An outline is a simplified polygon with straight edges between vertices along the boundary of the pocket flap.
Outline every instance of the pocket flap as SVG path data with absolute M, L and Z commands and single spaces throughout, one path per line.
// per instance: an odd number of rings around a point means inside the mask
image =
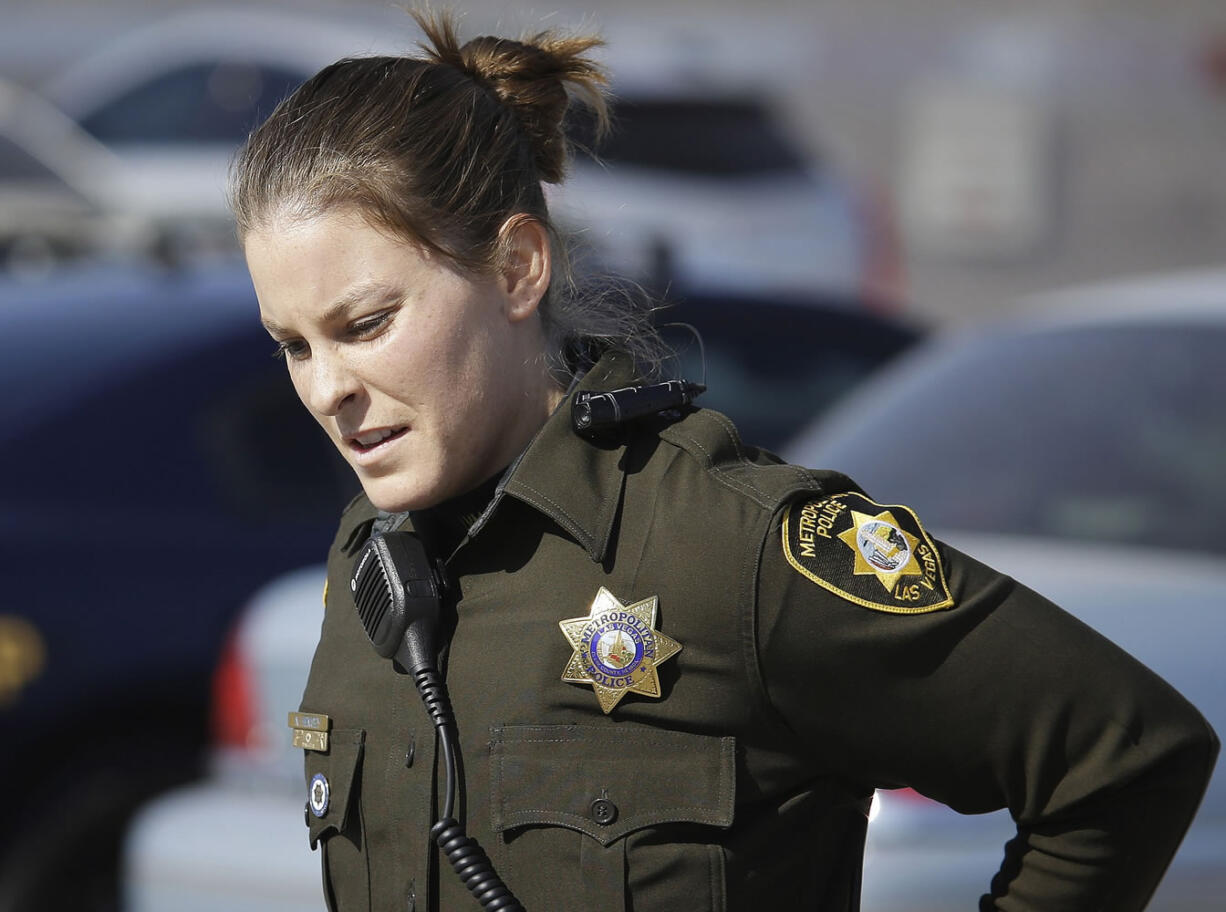
M 543 726 L 518 725 L 495 727 L 491 734 L 491 808 L 493 829 L 498 832 L 525 825 L 550 824 L 581 831 L 606 846 L 636 829 L 668 822 L 683 822 L 725 827 L 732 825 L 735 793 L 735 739 L 627 726 L 612 727 L 573 725 Z
M 306 817 L 311 848 L 315 849 L 320 838 L 331 830 L 340 831 L 345 828 L 363 751 L 365 731 L 361 729 L 335 729 L 330 734 L 328 752 L 304 751 L 307 791 Z

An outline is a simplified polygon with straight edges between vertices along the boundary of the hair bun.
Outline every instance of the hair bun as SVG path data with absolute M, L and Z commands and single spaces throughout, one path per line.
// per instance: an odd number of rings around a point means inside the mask
M 570 99 L 575 96 L 594 111 L 599 132 L 603 132 L 609 122 L 604 90 L 608 83 L 606 72 L 586 54 L 604 42 L 597 36 L 565 36 L 551 30 L 518 40 L 488 36 L 477 37 L 460 46 L 452 17 L 445 14 L 428 15 L 418 13 L 414 15 L 430 43 L 422 48 L 437 62 L 453 66 L 489 88 L 501 103 L 516 113 L 520 125 L 533 150 L 534 162 L 542 180 L 555 184 L 563 179 L 569 152 L 563 123 Z

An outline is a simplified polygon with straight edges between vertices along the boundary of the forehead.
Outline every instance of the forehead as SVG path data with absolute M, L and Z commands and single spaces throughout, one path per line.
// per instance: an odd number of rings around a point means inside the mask
M 409 287 L 436 282 L 440 272 L 450 272 L 416 245 L 379 230 L 359 215 L 343 209 L 307 218 L 269 220 L 250 230 L 244 240 L 244 250 L 263 318 L 278 321 L 292 313 L 319 312 L 324 309 L 404 292 Z
M 299 215 L 283 209 L 262 220 L 248 231 L 243 240 L 243 246 L 250 262 L 254 256 L 259 259 L 259 265 L 266 265 L 269 258 L 279 259 L 301 255 L 317 256 L 328 250 L 343 250 L 348 252 L 389 248 L 412 247 L 407 242 L 379 229 L 356 208 L 346 207 L 326 210 L 308 215 Z

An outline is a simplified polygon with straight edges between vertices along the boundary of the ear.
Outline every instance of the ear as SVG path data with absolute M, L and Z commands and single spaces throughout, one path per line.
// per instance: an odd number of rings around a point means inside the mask
M 539 304 L 548 289 L 551 276 L 551 252 L 549 235 L 545 227 L 539 220 L 525 214 L 517 214 L 506 221 L 500 230 L 504 255 L 504 263 L 501 273 L 501 282 L 506 298 L 507 316 L 514 323 L 535 314 Z

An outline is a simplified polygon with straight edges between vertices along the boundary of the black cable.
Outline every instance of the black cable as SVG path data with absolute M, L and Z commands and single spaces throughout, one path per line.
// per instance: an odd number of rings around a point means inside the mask
M 441 818 L 430 828 L 430 834 L 468 890 L 488 912 L 526 912 L 496 872 L 492 863 L 475 839 L 467 835 L 462 824 L 453 817 L 459 778 L 459 753 L 455 738 L 455 721 L 446 686 L 435 664 L 434 636 L 442 587 L 421 541 L 411 532 L 375 533 L 356 559 L 351 584 L 359 619 L 378 654 L 393 659 L 398 670 L 410 673 L 439 737 L 444 773 L 444 790 Z
M 497 874 L 490 859 L 475 839 L 467 835 L 462 824 L 449 815 L 445 807 L 443 817 L 431 827 L 430 835 L 442 851 L 462 882 L 484 909 L 490 912 L 524 912 L 524 908 Z M 450 745 L 451 733 L 446 729 L 439 729 L 445 757 L 455 757 Z M 451 769 L 448 773 L 448 788 L 452 786 Z M 450 804 L 451 796 L 446 800 Z
M 450 726 L 454 724 L 454 717 L 445 686 L 438 671 L 430 665 L 418 670 L 414 675 L 414 681 L 429 716 L 439 734 L 445 775 L 444 805 L 442 811 L 442 817 L 447 818 L 452 817 L 456 786 L 454 746 L 450 733 Z
M 699 355 L 702 368 L 702 379 L 696 386 L 705 390 L 707 386 L 707 361 L 705 353 L 705 345 L 700 331 L 693 325 L 689 323 L 681 321 L 676 321 L 663 324 L 659 327 L 661 330 L 673 327 L 678 327 L 686 329 L 692 334 L 698 345 L 699 349 Z
M 444 683 L 436 669 L 427 666 L 414 673 L 415 683 L 439 736 L 445 782 L 441 818 L 431 827 L 430 834 L 466 887 L 484 909 L 490 912 L 525 912 L 523 907 L 500 878 L 488 856 L 475 839 L 467 835 L 463 826 L 453 816 L 457 782 L 457 746 L 454 742 L 454 719 Z

